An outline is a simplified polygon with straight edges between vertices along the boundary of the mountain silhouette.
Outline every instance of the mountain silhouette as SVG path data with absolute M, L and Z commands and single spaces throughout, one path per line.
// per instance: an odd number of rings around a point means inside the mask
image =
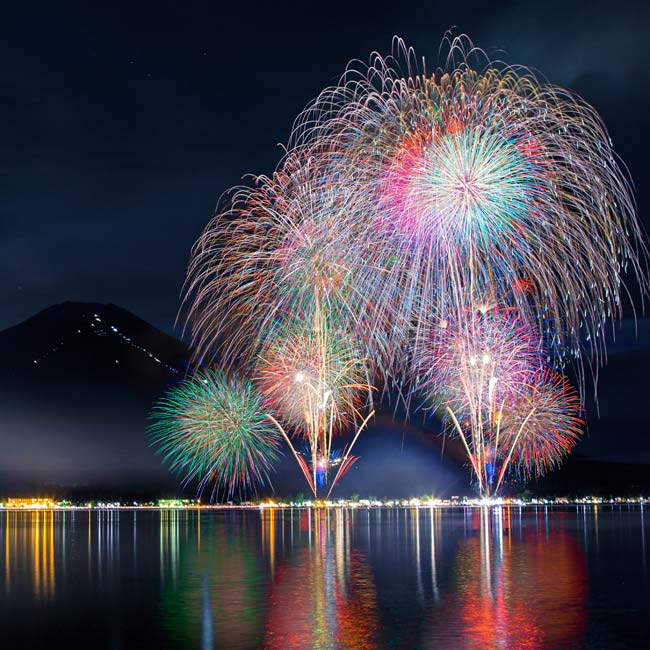
M 0 358 L 3 362 L 0 377 L 0 430 L 4 451 L 0 460 L 0 488 L 4 491 L 26 491 L 59 485 L 80 490 L 167 492 L 176 490 L 176 481 L 170 477 L 148 445 L 145 433 L 148 412 L 155 399 L 185 375 L 188 364 L 188 352 L 185 345 L 123 309 L 111 304 L 65 302 L 45 309 L 26 321 L 0 333 Z

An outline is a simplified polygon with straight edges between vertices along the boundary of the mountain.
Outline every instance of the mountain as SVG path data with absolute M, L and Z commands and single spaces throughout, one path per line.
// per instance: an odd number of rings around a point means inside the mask
M 24 322 L 0 333 L 0 433 L 4 450 L 0 458 L 0 488 L 4 491 L 41 489 L 45 485 L 73 486 L 79 490 L 100 488 L 110 490 L 135 489 L 173 491 L 177 486 L 149 448 L 145 434 L 147 414 L 154 400 L 184 375 L 188 364 L 188 353 L 185 345 L 123 309 L 111 304 L 79 303 L 66 302 L 46 309 Z
M 109 304 L 67 302 L 47 308 L 19 325 L 0 332 L 0 354 L 4 362 L 2 382 L 5 387 L 14 386 L 22 391 L 27 382 L 30 386 L 35 383 L 46 386 L 58 381 L 68 381 L 81 385 L 87 384 L 89 376 L 95 380 L 111 383 L 117 380 L 133 384 L 133 388 L 148 390 L 169 375 L 182 374 L 187 364 L 188 351 L 183 343 L 157 329 L 122 308 Z

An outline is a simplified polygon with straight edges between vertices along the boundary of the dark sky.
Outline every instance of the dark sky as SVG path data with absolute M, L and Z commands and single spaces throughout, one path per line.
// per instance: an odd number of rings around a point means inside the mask
M 648 128 L 647 115 L 650 104 L 650 3 L 604 2 L 479 3 L 422 1 L 415 3 L 378 0 L 371 3 L 225 3 L 213 2 L 31 3 L 4 4 L 1 18 L 0 65 L 2 72 L 0 139 L 3 152 L 0 188 L 0 330 L 55 302 L 78 300 L 116 303 L 171 332 L 189 249 L 210 216 L 220 194 L 247 173 L 271 173 L 297 113 L 325 85 L 336 80 L 350 58 L 366 59 L 372 50 L 389 51 L 393 34 L 399 34 L 432 64 L 436 63 L 439 42 L 449 27 L 468 33 L 476 44 L 507 61 L 540 69 L 549 80 L 577 91 L 601 112 L 637 186 L 640 215 L 647 228 L 649 201 Z

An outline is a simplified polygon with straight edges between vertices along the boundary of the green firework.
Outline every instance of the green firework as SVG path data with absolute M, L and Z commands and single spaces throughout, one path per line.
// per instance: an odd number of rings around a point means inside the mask
M 220 370 L 203 370 L 182 381 L 159 400 L 152 410 L 149 431 L 150 439 L 172 471 L 183 477 L 183 484 L 198 481 L 198 493 L 202 495 L 209 486 L 212 500 L 219 492 L 231 497 L 236 491 L 249 491 L 269 481 L 269 472 L 280 451 L 281 437 L 265 414 L 261 396 L 249 380 L 230 377 Z

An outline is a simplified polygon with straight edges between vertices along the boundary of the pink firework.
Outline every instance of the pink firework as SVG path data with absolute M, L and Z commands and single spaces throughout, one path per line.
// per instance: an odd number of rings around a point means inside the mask
M 509 450 L 510 457 L 501 469 L 500 482 L 509 465 L 524 479 L 541 476 L 557 467 L 578 442 L 584 429 L 585 421 L 580 417 L 581 405 L 579 396 L 566 378 L 556 372 L 545 370 L 531 384 L 529 390 L 516 401 L 504 415 L 501 428 L 504 434 L 503 447 Z

